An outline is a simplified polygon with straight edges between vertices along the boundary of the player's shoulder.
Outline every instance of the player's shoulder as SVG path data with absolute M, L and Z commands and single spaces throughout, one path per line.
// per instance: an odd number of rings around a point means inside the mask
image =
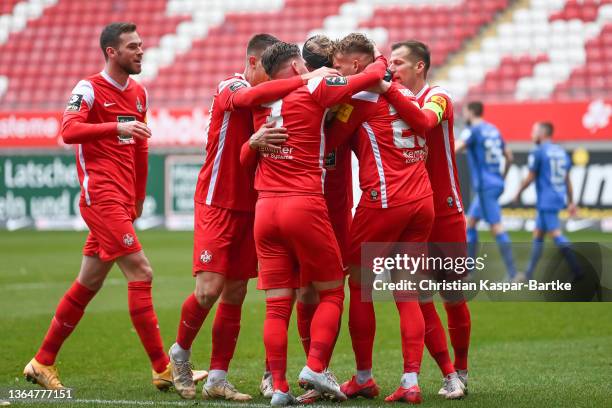
M 424 101 L 429 101 L 432 97 L 437 96 L 445 98 L 449 103 L 453 103 L 453 98 L 451 92 L 445 88 L 441 86 L 437 85 L 435 85 L 428 88 L 425 93 Z
M 235 73 L 219 82 L 217 87 L 218 93 L 220 93 L 226 90 L 231 91 L 229 92 L 234 92 L 241 88 L 246 87 L 250 87 L 250 84 L 242 74 Z

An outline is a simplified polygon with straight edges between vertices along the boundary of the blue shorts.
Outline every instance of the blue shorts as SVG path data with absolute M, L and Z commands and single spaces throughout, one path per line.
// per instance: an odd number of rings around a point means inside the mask
M 536 221 L 536 228 L 543 232 L 551 232 L 555 230 L 560 228 L 559 214 L 559 210 L 537 210 Z
M 489 189 L 491 190 L 480 191 L 475 195 L 468 211 L 468 216 L 478 220 L 483 219 L 489 224 L 492 225 L 499 223 L 501 220 L 501 208 L 499 204 L 498 199 L 503 192 L 503 189 Z

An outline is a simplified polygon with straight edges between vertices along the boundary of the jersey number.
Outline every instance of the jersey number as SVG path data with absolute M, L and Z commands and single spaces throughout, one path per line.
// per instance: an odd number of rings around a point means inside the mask
M 403 120 L 399 119 L 392 122 L 392 126 L 393 134 L 394 145 L 398 148 L 402 149 L 406 149 L 423 148 L 425 143 L 425 139 L 412 133 L 411 128 Z
M 486 139 L 484 143 L 485 149 L 485 160 L 487 164 L 498 165 L 501 163 L 502 158 L 503 154 L 501 146 L 501 140 L 497 139 Z
M 567 175 L 566 162 L 564 158 L 551 158 L 550 160 L 551 180 L 552 184 L 559 186 L 565 184 L 565 180 Z
M 282 100 L 278 100 L 268 104 L 263 105 L 272 109 L 269 115 L 266 119 L 266 123 L 274 122 L 275 124 L 274 128 L 278 128 L 283 126 L 283 118 L 281 114 L 282 106 Z

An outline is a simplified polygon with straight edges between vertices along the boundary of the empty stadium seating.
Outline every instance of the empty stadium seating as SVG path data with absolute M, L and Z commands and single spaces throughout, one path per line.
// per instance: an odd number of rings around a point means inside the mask
M 62 108 L 73 85 L 81 78 L 101 69 L 103 62 L 97 42 L 100 30 L 108 21 L 131 20 L 137 23 L 147 50 L 140 78 L 147 86 L 155 106 L 177 108 L 208 105 L 217 83 L 228 75 L 242 70 L 245 44 L 251 35 L 258 32 L 269 32 L 287 41 L 300 43 L 312 33 L 323 32 L 335 37 L 357 30 L 367 32 L 386 53 L 392 43 L 411 38 L 427 41 L 432 51 L 432 76 L 436 79 L 437 69 L 449 64 L 451 55 L 464 51 L 464 58 L 448 68 L 444 83 L 458 99 L 476 98 L 492 101 L 531 100 L 567 100 L 609 96 L 612 90 L 612 0 L 531 0 L 518 3 L 514 0 L 254 0 L 246 2 L 239 0 L 110 0 L 88 1 L 54 0 L 5 0 L 0 3 L 0 110 L 56 110 Z M 494 35 L 485 37 L 483 28 L 495 23 Z M 496 19 L 511 6 L 516 6 L 501 19 Z

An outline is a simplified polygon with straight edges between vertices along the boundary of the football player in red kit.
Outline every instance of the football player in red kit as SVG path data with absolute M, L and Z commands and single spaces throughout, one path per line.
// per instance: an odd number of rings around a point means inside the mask
M 146 123 L 148 100 L 146 89 L 129 76 L 140 73 L 143 53 L 142 42 L 133 23 L 112 23 L 104 28 L 100 37 L 100 43 L 106 62 L 103 71 L 80 81 L 73 90 L 64 114 L 61 133 L 64 142 L 75 146 L 78 175 L 81 187 L 80 212 L 90 231 L 83 249 L 83 257 L 79 275 L 61 300 L 40 349 L 23 371 L 27 379 L 49 389 L 63 388 L 55 366 L 56 357 L 62 345 L 80 321 L 86 307 L 99 290 L 114 263 L 118 265 L 128 281 L 128 306 L 132 322 L 149 357 L 153 370 L 153 384 L 160 389 L 167 389 L 173 384 L 168 357 L 164 350 L 151 295 L 152 268 L 142 249 L 132 223 L 141 214 L 145 197 L 148 160 L 148 140 L 152 134 Z
M 335 380 L 324 372 L 330 358 L 337 333 L 344 295 L 343 288 L 343 270 L 340 251 L 332 229 L 323 195 L 325 175 L 324 159 L 326 138 L 324 129 L 325 117 L 328 109 L 352 93 L 377 83 L 384 75 L 387 64 L 382 57 L 361 74 L 349 77 L 314 78 L 305 86 L 276 101 L 254 110 L 254 118 L 256 126 L 268 121 L 287 129 L 289 139 L 276 149 L 259 149 L 255 185 L 259 193 L 255 218 L 255 240 L 260 267 L 258 287 L 266 291 L 266 318 L 264 324 L 264 342 L 274 387 L 271 405 L 287 405 L 297 402 L 290 393 L 286 377 L 287 329 L 293 303 L 294 289 L 311 282 L 317 291 L 320 302 L 313 316 L 310 331 L 311 339 L 307 362 L 299 377 L 299 381 L 324 393 L 328 393 L 341 400 L 346 399 Z M 288 78 L 308 71 L 297 46 L 281 42 L 274 45 L 264 52 L 261 62 L 271 78 Z M 247 163 L 253 153 L 246 142 L 240 160 Z
M 379 389 L 372 377 L 372 349 L 375 332 L 375 316 L 372 302 L 362 299 L 362 289 L 371 290 L 362 286 L 367 280 L 359 266 L 361 262 L 361 244 L 365 242 L 405 242 L 426 243 L 434 217 L 431 187 L 424 162 L 426 155 L 424 138 L 413 132 L 401 119 L 390 104 L 377 93 L 365 91 L 353 95 L 342 107 L 328 132 L 341 140 L 354 134 L 351 143 L 359 161 L 360 186 L 363 193 L 351 227 L 351 244 L 349 256 L 350 274 L 349 283 L 350 293 L 349 328 L 357 365 L 357 374 L 350 380 L 342 384 L 342 391 L 349 397 L 362 396 L 372 398 L 378 395 Z M 397 306 L 400 316 L 404 370 L 400 387 L 385 400 L 390 401 L 400 400 L 417 404 L 421 398 L 417 378 L 420 368 L 423 347 L 424 325 L 415 294 L 395 293 Z M 336 43 L 333 55 L 334 67 L 345 75 L 359 72 L 373 60 L 374 46 L 363 34 L 353 33 Z M 389 247 L 375 256 L 389 256 Z M 408 103 L 412 103 L 412 97 L 404 96 Z
M 435 219 L 428 242 L 433 243 L 451 243 L 441 246 L 432 245 L 433 250 L 442 251 L 442 256 L 465 256 L 466 228 L 455 157 L 453 127 L 454 120 L 453 103 L 449 93 L 441 87 L 431 86 L 426 82 L 427 74 L 430 64 L 430 52 L 426 45 L 417 41 L 407 41 L 393 45 L 392 49 L 390 69 L 394 77 L 394 84 L 385 83 L 383 90 L 389 89 L 383 95 L 396 109 L 400 115 L 416 133 L 425 135 L 428 151 L 426 164 L 434 193 Z M 461 293 L 440 293 L 445 300 L 444 304 L 448 317 L 448 329 L 455 356 L 454 365 L 450 360 L 445 333 L 431 297 L 420 303 L 426 326 L 425 344 L 442 371 L 444 378 L 444 385 L 439 393 L 450 399 L 461 398 L 467 393 L 467 362 L 471 324 L 469 309 Z M 416 96 L 419 106 L 406 102 L 399 84 L 405 86 Z M 453 270 L 445 278 L 461 278 Z
M 253 187 L 253 173 L 239 164 L 240 147 L 253 134 L 253 122 L 250 106 L 277 99 L 304 85 L 309 78 L 319 75 L 326 70 L 276 81 L 266 82 L 267 76 L 261 65 L 260 58 L 263 51 L 279 40 L 268 34 L 257 34 L 248 42 L 246 53 L 246 66 L 243 74 L 236 74 L 219 83 L 210 111 L 210 122 L 207 130 L 206 157 L 196 185 L 193 266 L 193 273 L 196 278 L 196 289 L 183 303 L 176 342 L 169 351 L 175 388 L 181 397 L 189 399 L 195 398 L 195 386 L 189 360 L 191 346 L 210 309 L 220 299 L 212 329 L 212 349 L 209 375 L 202 392 L 203 399 L 219 398 L 237 401 L 248 401 L 252 396 L 239 392 L 227 379 L 227 371 L 234 352 L 240 328 L 242 302 L 246 294 L 248 280 L 256 276 L 257 261 L 253 236 L 253 228 L 256 193 Z

